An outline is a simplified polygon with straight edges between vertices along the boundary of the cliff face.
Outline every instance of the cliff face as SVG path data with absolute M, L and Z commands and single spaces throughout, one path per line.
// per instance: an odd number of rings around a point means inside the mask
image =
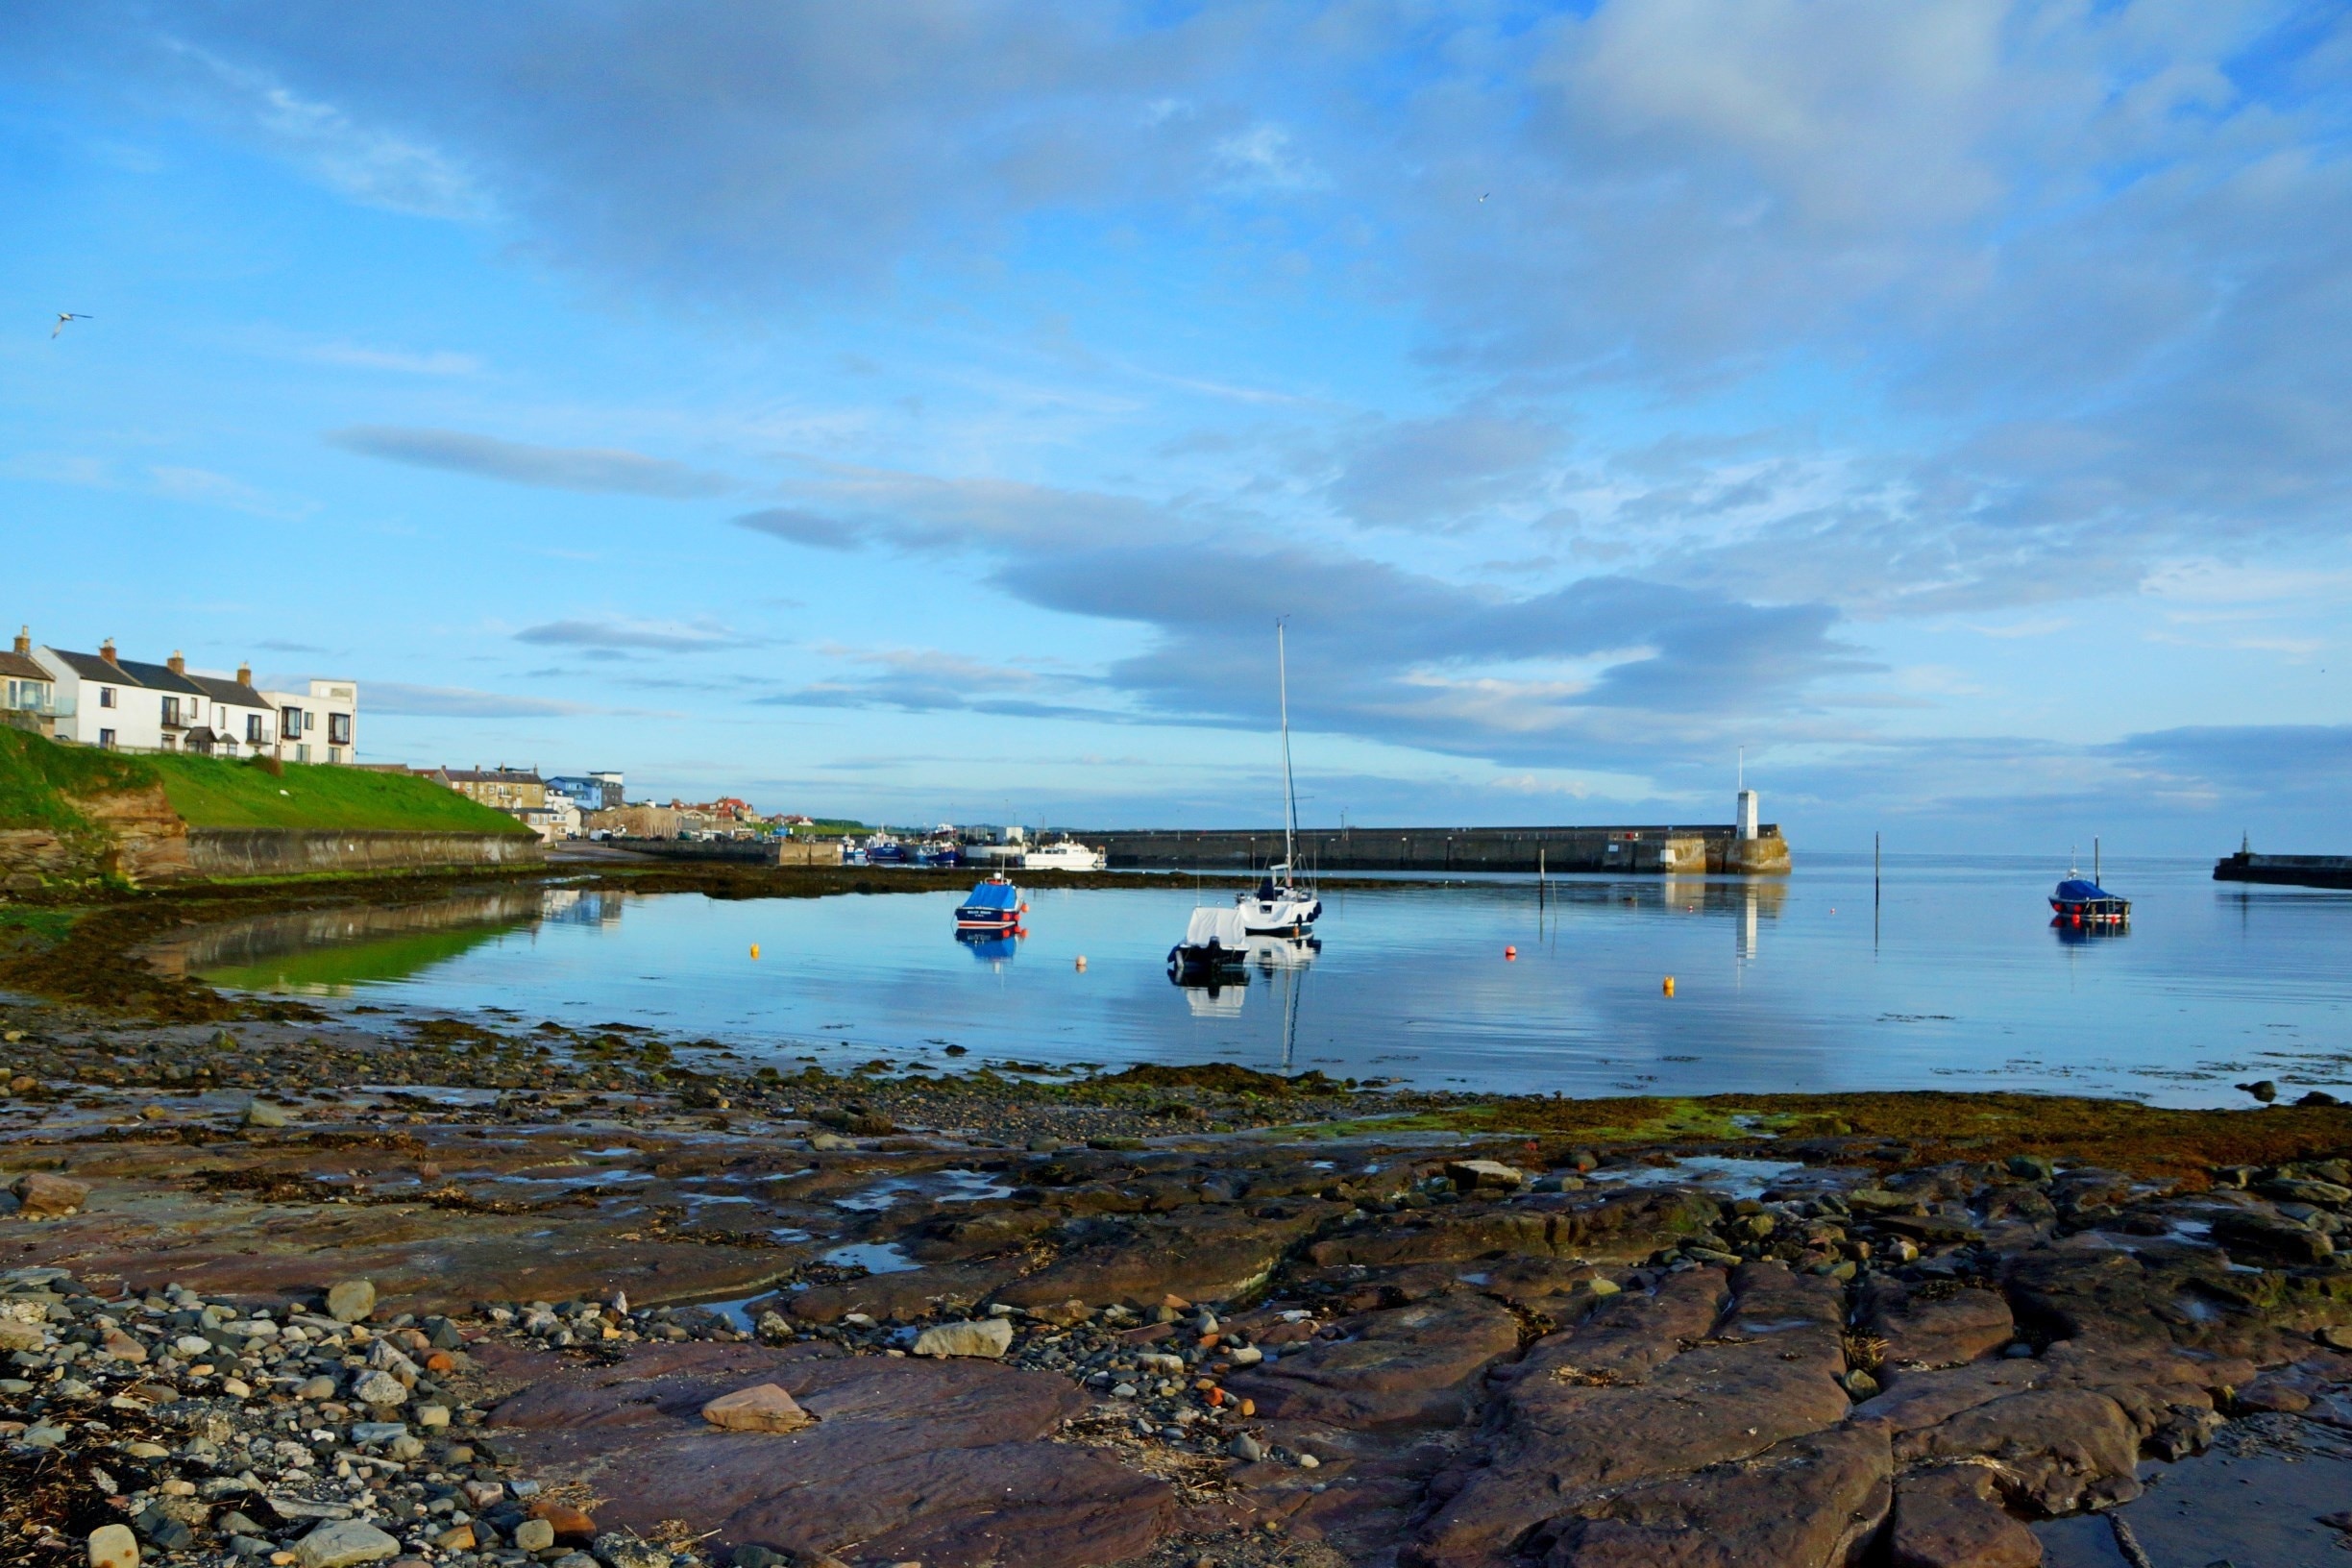
M 135 882 L 168 879 L 192 873 L 185 823 L 171 807 L 160 785 L 155 785 L 75 799 L 71 803 L 86 824 L 82 829 L 20 828 L 0 830 L 0 886 L 10 891 L 30 891 L 47 882 L 83 880 L 110 875 Z

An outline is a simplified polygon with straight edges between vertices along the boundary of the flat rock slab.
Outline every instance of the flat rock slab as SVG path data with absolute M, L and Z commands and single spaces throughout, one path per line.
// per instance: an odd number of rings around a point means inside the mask
M 1280 1360 L 1227 1379 L 1228 1393 L 1255 1400 L 1261 1415 L 1276 1420 L 1313 1420 L 1345 1427 L 1459 1422 L 1466 1413 L 1465 1385 L 1485 1367 L 1517 1348 L 1518 1319 L 1484 1297 L 1464 1292 L 1344 1320 L 1342 1336 L 1281 1353 Z
M 537 1472 L 582 1481 L 607 1499 L 594 1510 L 600 1527 L 651 1531 L 662 1520 L 681 1520 L 721 1547 L 752 1545 L 859 1563 L 922 1562 L 930 1568 L 1091 1568 L 1146 1552 L 1173 1523 L 1175 1503 L 1165 1483 L 1127 1469 L 1101 1451 L 1040 1440 L 1088 1403 L 1066 1380 L 976 1360 L 916 1360 L 821 1354 L 814 1345 L 783 1348 L 692 1342 L 644 1347 L 616 1366 L 591 1367 L 543 1359 L 553 1370 L 494 1409 L 491 1420 Z M 713 1431 L 699 1413 L 713 1398 L 760 1382 L 781 1386 L 818 1424 L 791 1433 Z M 518 1358 L 498 1368 L 509 1374 L 527 1370 Z
M 1883 1434 L 1840 1429 L 1777 1445 L 1748 1460 L 1622 1492 L 1586 1506 L 1561 1526 L 1545 1559 L 1548 1568 L 1845 1568 L 1876 1534 L 1889 1510 L 1891 1457 Z

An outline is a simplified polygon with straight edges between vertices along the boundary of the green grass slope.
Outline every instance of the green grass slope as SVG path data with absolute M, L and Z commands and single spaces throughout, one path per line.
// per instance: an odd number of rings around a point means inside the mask
M 263 827 L 394 830 L 524 835 L 530 831 L 518 821 L 421 777 L 373 772 L 328 765 L 286 765 L 282 777 L 255 765 L 196 756 L 127 755 L 52 742 L 27 732 L 0 725 L 0 828 L 42 828 L 66 836 L 87 833 L 91 826 L 75 802 L 91 796 L 160 784 L 172 808 L 192 827 Z
M 64 836 L 86 831 L 90 825 L 73 802 L 77 799 L 145 787 L 157 782 L 155 772 L 139 759 L 87 748 L 61 746 L 26 731 L 0 725 L 0 829 L 45 829 Z
M 521 821 L 422 777 L 367 772 L 331 765 L 286 764 L 282 777 L 246 763 L 182 755 L 144 758 L 158 772 L 172 806 L 191 827 L 260 827 L 394 830 L 527 835 L 529 831 Z

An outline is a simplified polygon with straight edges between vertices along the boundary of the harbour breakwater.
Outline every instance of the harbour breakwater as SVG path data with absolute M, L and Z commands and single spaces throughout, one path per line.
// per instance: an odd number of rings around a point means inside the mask
M 1332 871 L 1496 872 L 1782 875 L 1790 871 L 1789 848 L 1776 824 L 1762 824 L 1747 839 L 1729 824 L 1701 825 L 1463 827 L 1356 827 L 1302 830 L 1296 837 L 1299 868 Z M 1115 869 L 1262 869 L 1282 860 L 1285 838 L 1279 829 L 1233 830 L 1126 830 L 1079 833 L 1076 838 L 1103 848 Z
M 2213 874 L 2215 880 L 2330 888 L 2352 888 L 2352 856 L 2294 855 L 2261 854 L 2243 850 L 2217 860 Z

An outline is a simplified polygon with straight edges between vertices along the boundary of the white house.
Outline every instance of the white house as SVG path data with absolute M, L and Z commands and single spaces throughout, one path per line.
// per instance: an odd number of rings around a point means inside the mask
M 261 694 L 275 708 L 278 721 L 278 755 L 285 761 L 340 764 L 355 761 L 355 724 L 357 702 L 355 683 L 346 680 L 311 679 L 303 693 L 270 691 Z
M 131 750 L 186 751 L 233 757 L 265 753 L 295 762 L 348 763 L 355 760 L 356 688 L 353 682 L 312 679 L 305 693 L 265 692 L 255 687 L 250 666 L 240 666 L 233 677 L 191 673 L 180 652 L 161 665 L 119 658 L 110 638 L 94 655 L 41 647 L 32 656 L 53 680 L 57 739 L 89 746 Z

